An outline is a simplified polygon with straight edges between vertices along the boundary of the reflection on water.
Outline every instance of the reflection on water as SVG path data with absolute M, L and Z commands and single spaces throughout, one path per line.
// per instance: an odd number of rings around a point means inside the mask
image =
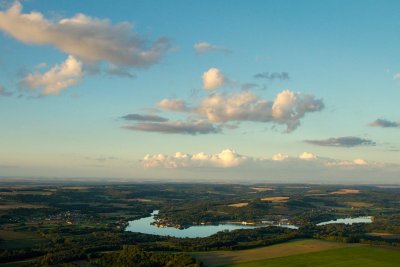
M 150 217 L 143 218 L 129 222 L 126 231 L 157 235 L 165 236 L 184 237 L 194 238 L 197 237 L 205 237 L 210 236 L 220 231 L 242 229 L 253 229 L 259 227 L 264 227 L 267 225 L 260 225 L 254 226 L 235 224 L 204 225 L 194 226 L 185 229 L 181 229 L 170 227 L 166 227 L 160 228 L 156 226 L 151 224 L 151 223 L 155 222 L 154 215 L 158 215 L 158 209 L 152 213 Z M 277 225 L 277 226 L 294 229 L 297 229 L 297 227 L 293 225 Z
M 320 226 L 330 224 L 342 224 L 351 225 L 355 223 L 372 223 L 373 221 L 373 217 L 371 216 L 364 216 L 366 217 L 348 218 L 340 219 L 323 222 L 317 224 L 317 226 Z

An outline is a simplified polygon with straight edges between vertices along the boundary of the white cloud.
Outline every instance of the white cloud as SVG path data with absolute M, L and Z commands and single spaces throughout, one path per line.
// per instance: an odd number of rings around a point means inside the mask
M 61 65 L 56 65 L 49 70 L 43 74 L 38 72 L 30 74 L 23 78 L 22 84 L 32 89 L 42 88 L 41 93 L 43 95 L 55 95 L 59 94 L 62 90 L 77 84 L 83 76 L 82 63 L 73 56 L 69 56 Z
M 189 107 L 185 101 L 178 99 L 165 99 L 157 103 L 157 106 L 166 110 L 182 112 L 194 113 L 206 118 L 210 121 L 218 123 L 225 123 L 231 121 L 246 121 L 269 122 L 286 125 L 287 127 L 287 132 L 292 132 L 300 125 L 300 121 L 307 113 L 319 111 L 324 108 L 324 104 L 322 100 L 310 95 L 305 95 L 287 90 L 285 90 L 276 95 L 275 101 L 270 101 L 262 98 L 249 91 L 243 91 L 235 93 L 214 93 L 209 95 L 202 99 L 199 105 L 194 107 Z
M 210 95 L 203 99 L 200 105 L 196 110 L 196 112 L 206 117 L 210 120 L 216 122 L 239 121 L 249 120 L 254 121 L 267 121 L 272 119 L 271 112 L 271 108 L 272 104 L 269 102 L 261 99 L 249 91 L 243 91 L 243 92 L 227 94 L 218 94 L 218 93 Z
M 279 153 L 272 156 L 272 158 L 273 161 L 281 161 L 285 160 L 289 158 L 289 156 L 281 153 Z
M 367 165 L 368 164 L 365 160 L 361 159 L 357 159 L 353 160 L 353 163 L 356 165 Z
M 158 106 L 158 107 L 163 109 L 168 110 L 179 112 L 188 111 L 189 109 L 185 101 L 178 99 L 164 99 L 155 104 Z
M 284 90 L 276 96 L 275 101 L 269 101 L 261 98 L 249 91 L 243 91 L 238 93 L 222 94 L 215 93 L 206 97 L 197 108 L 193 109 L 196 113 L 204 116 L 213 122 L 246 121 L 273 122 L 287 125 L 287 133 L 295 130 L 300 124 L 300 119 L 304 117 L 306 113 L 320 111 L 324 106 L 323 102 L 309 95 L 303 95 L 299 93 L 295 93 L 288 90 Z
M 278 94 L 275 99 L 274 103 L 272 107 L 272 116 L 277 119 L 286 119 L 290 118 L 292 113 L 293 107 L 295 105 L 296 101 L 296 93 L 293 92 L 288 90 L 285 90 Z
M 288 132 L 292 131 L 297 128 L 300 124 L 300 120 L 306 113 L 310 112 L 321 111 L 324 107 L 324 102 L 320 99 L 315 99 L 315 97 L 311 95 L 305 95 L 298 93 L 293 92 L 289 90 L 284 90 L 277 95 L 274 101 L 272 108 L 272 114 L 275 120 L 279 122 L 287 125 Z
M 203 73 L 202 77 L 203 81 L 203 86 L 206 90 L 210 91 L 223 86 L 226 84 L 227 80 L 226 78 L 220 70 L 216 68 L 210 68 L 210 69 Z
M 174 156 L 170 156 L 162 154 L 150 155 L 146 155 L 143 160 L 142 163 L 145 168 L 158 168 L 156 167 L 172 168 L 187 167 L 188 165 L 188 155 L 181 155 L 181 153 L 177 152 Z
M 211 156 L 211 161 L 215 163 L 217 166 L 228 167 L 233 167 L 238 165 L 244 162 L 247 158 L 241 155 L 237 154 L 234 150 L 226 149 L 224 150 L 218 154 L 216 154 Z
M 172 155 L 162 154 L 146 155 L 141 162 L 144 167 L 148 169 L 156 168 L 161 169 L 165 168 L 178 170 L 185 169 L 189 171 L 185 174 L 209 174 L 209 172 L 203 172 L 215 168 L 223 168 L 225 172 L 212 172 L 215 174 L 225 174 L 224 179 L 229 179 L 231 175 L 242 178 L 257 177 L 263 179 L 276 179 L 277 175 L 280 177 L 291 177 L 297 180 L 309 181 L 312 180 L 325 183 L 328 182 L 337 181 L 338 177 L 342 178 L 357 177 L 361 178 L 372 173 L 378 174 L 385 170 L 398 170 L 400 165 L 389 164 L 374 162 L 368 162 L 364 159 L 346 160 L 318 157 L 309 152 L 305 152 L 298 157 L 292 157 L 281 153 L 268 157 L 259 158 L 240 154 L 231 149 L 226 149 L 217 154 L 210 154 L 202 152 L 193 154 L 178 152 Z M 280 182 L 286 182 L 289 180 L 280 180 Z
M 249 160 L 244 156 L 237 154 L 234 150 L 226 149 L 216 154 L 207 154 L 202 152 L 192 155 L 180 152 L 175 153 L 172 157 L 164 154 L 146 155 L 143 160 L 142 163 L 145 168 L 155 168 L 159 167 L 168 168 L 177 168 L 200 167 L 211 167 L 228 168 L 237 166 Z
M 210 52 L 220 52 L 227 53 L 231 52 L 230 50 L 224 47 L 213 45 L 207 42 L 199 42 L 195 44 L 194 44 L 193 48 L 194 48 L 197 54 L 202 54 Z
M 300 156 L 299 154 L 299 159 L 304 160 L 313 160 L 317 159 L 316 155 L 312 154 L 314 153 L 307 152 L 303 152 Z
M 51 45 L 66 53 L 77 57 L 86 62 L 95 62 L 106 61 L 115 65 L 119 65 L 133 67 L 147 67 L 158 62 L 169 48 L 169 41 L 163 36 L 150 45 L 138 35 L 132 31 L 133 26 L 129 23 L 125 22 L 113 25 L 108 19 L 103 19 L 93 18 L 82 14 L 78 14 L 70 18 L 65 18 L 55 22 L 47 19 L 39 12 L 22 13 L 22 6 L 19 2 L 15 2 L 8 10 L 0 13 L 0 29 L 22 42 L 30 44 L 36 44 Z
M 396 73 L 395 75 L 394 73 L 393 79 L 396 80 L 400 80 L 400 73 Z

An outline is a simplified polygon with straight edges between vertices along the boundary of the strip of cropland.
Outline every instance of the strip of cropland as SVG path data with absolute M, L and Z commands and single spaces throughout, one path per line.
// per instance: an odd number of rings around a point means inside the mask
M 341 243 L 311 239 L 306 239 L 302 240 L 298 240 L 264 247 L 253 249 L 234 251 L 218 251 L 197 253 L 193 253 L 193 256 L 203 262 L 204 266 L 208 266 L 212 267 L 251 261 L 275 258 L 321 251 L 346 247 L 361 246 L 358 244 L 351 244 Z
M 296 266 L 309 267 L 316 267 L 320 266 L 329 267 L 339 267 L 343 266 L 362 267 L 395 267 L 399 266 L 400 258 L 400 253 L 398 250 L 394 250 L 365 246 L 355 246 L 351 247 L 341 248 L 290 256 L 254 261 L 245 262 L 234 264 L 224 265 L 224 267 L 292 267 Z

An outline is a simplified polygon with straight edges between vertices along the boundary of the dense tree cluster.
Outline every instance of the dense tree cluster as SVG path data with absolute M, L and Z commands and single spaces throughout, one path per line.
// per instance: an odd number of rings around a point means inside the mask
M 92 261 L 95 264 L 101 267 L 159 267 L 199 267 L 201 266 L 200 262 L 194 259 L 190 256 L 186 254 L 173 254 L 161 253 L 149 252 L 145 251 L 138 246 L 134 246 L 123 246 L 123 250 L 116 252 L 106 253 L 97 259 Z

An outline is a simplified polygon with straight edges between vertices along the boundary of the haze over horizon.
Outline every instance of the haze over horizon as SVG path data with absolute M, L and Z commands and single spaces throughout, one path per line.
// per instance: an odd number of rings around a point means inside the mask
M 400 117 L 398 103 L 400 96 L 400 56 L 398 49 L 400 38 L 398 33 L 400 6 L 398 1 L 176 1 L 120 1 L 116 4 L 109 1 L 50 1 L 12 1 L 2 0 L 0 4 L 0 112 L 2 125 L 0 133 L 0 177 L 103 177 L 148 180 L 198 182 L 212 181 L 297 183 L 398 184 L 400 171 Z

